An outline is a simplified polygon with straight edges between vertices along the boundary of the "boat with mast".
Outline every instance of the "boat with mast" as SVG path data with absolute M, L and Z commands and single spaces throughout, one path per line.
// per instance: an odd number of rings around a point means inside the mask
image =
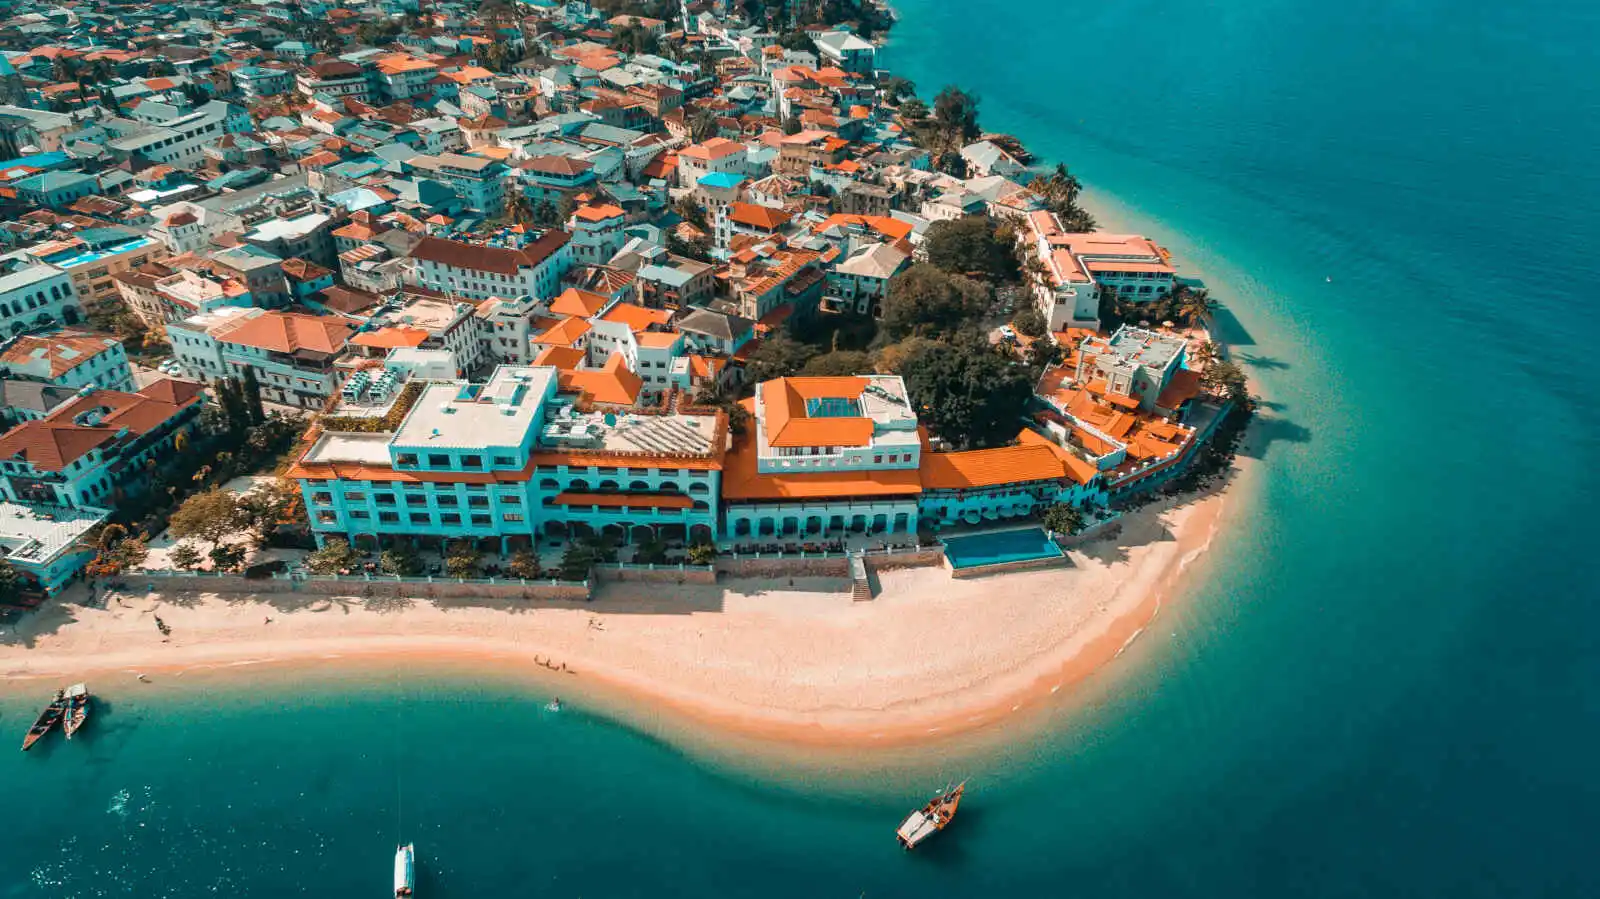
M 947 826 L 955 815 L 966 786 L 964 781 L 952 788 L 948 787 L 920 809 L 911 813 L 900 826 L 895 835 L 905 849 L 910 850 Z
M 86 721 L 89 713 L 90 695 L 84 683 L 78 683 L 66 689 L 65 697 L 67 702 L 63 719 L 63 728 L 65 736 L 70 740 Z
M 27 751 L 60 722 L 66 713 L 67 703 L 65 691 L 58 690 L 53 699 L 40 714 L 25 736 L 21 747 L 23 751 Z
M 408 843 L 398 847 L 395 855 L 394 872 L 394 896 L 398 899 L 403 899 L 414 896 L 415 880 L 415 860 L 413 844 Z

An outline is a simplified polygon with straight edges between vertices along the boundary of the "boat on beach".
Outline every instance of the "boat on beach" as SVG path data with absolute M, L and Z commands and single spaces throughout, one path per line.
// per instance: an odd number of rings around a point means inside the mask
M 414 846 L 408 843 L 398 847 L 395 855 L 394 872 L 394 896 L 398 899 L 414 896 L 415 880 L 415 869 Z
M 63 718 L 63 728 L 65 736 L 70 740 L 77 731 L 87 720 L 91 698 L 85 684 L 79 683 L 68 688 L 65 693 L 66 703 Z
M 53 699 L 40 714 L 25 736 L 21 747 L 23 751 L 28 751 L 40 739 L 56 726 L 63 718 L 67 709 L 67 700 L 65 691 L 58 690 Z
M 898 840 L 906 850 L 912 849 L 947 826 L 955 815 L 964 791 L 965 781 L 938 794 L 923 807 L 911 813 L 899 827 L 896 834 Z

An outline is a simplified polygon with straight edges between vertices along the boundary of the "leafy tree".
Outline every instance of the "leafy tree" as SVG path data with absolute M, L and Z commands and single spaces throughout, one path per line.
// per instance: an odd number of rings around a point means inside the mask
M 933 108 L 933 118 L 938 127 L 947 134 L 952 142 L 969 143 L 980 135 L 978 123 L 978 98 L 954 86 L 946 86 L 936 95 Z
M 407 542 L 400 542 L 391 548 L 380 553 L 379 560 L 379 569 L 386 574 L 407 577 L 418 576 L 422 570 L 422 563 L 414 548 Z
M 797 374 L 818 352 L 818 348 L 799 342 L 781 331 L 765 338 L 750 356 L 745 367 L 751 380 L 758 382 Z
M 1048 508 L 1043 517 L 1043 523 L 1046 528 L 1054 532 L 1070 535 L 1078 534 L 1085 526 L 1085 520 L 1081 510 L 1071 504 L 1063 503 L 1057 503 Z
M 245 561 L 247 553 L 246 547 L 240 544 L 218 544 L 211 549 L 208 554 L 216 571 L 235 571 L 242 567 Z
M 798 116 L 790 116 L 782 121 L 782 130 L 784 134 L 789 135 L 798 134 L 802 129 L 802 124 Z
M 252 533 L 252 537 L 257 545 L 264 545 L 276 531 L 279 524 L 290 518 L 291 514 L 300 507 L 300 492 L 296 482 L 282 477 L 255 488 L 240 498 L 238 505 L 244 524 Z
M 1012 318 L 1012 325 L 1018 333 L 1031 338 L 1042 338 L 1047 332 L 1048 322 L 1037 308 L 1030 304 L 1026 306 Z
M 1208 388 L 1221 393 L 1242 406 L 1248 406 L 1250 402 L 1248 379 L 1243 370 L 1234 362 L 1227 360 L 1218 360 L 1209 365 L 1201 377 L 1201 383 Z
M 1092 216 L 1080 206 L 1078 201 L 1082 190 L 1081 182 L 1071 174 L 1064 164 L 1059 164 L 1049 175 L 1034 179 L 1028 187 L 1040 196 L 1049 210 L 1057 215 L 1068 232 L 1088 232 L 1096 229 L 1097 224 Z
M 483 555 L 471 540 L 457 540 L 448 545 L 445 566 L 447 573 L 452 577 L 465 579 L 475 577 Z
M 934 344 L 907 358 L 901 370 L 914 406 L 932 433 L 963 449 L 1000 446 L 1016 438 L 1033 392 L 1029 370 L 1010 363 L 981 341 L 967 340 L 952 344 Z
M 232 493 L 219 487 L 189 497 L 169 517 L 169 530 L 173 536 L 180 539 L 197 538 L 205 540 L 216 546 L 225 536 L 238 532 L 246 523 L 238 498 Z
M 230 378 L 213 381 L 213 392 L 223 413 L 223 423 L 227 430 L 235 434 L 243 433 L 249 427 L 249 412 L 242 390 L 235 379 Z
M 996 281 L 1013 280 L 1017 275 L 1017 263 L 1010 243 L 1001 239 L 991 221 L 983 216 L 967 216 L 959 219 L 936 222 L 928 228 L 925 240 L 928 262 L 947 272 L 991 279 Z
M 881 94 L 889 104 L 900 104 L 907 99 L 915 97 L 915 85 L 909 80 L 899 76 L 888 76 L 881 85 Z
M 1196 363 L 1202 368 L 1208 368 L 1213 362 L 1222 357 L 1222 346 L 1215 341 L 1208 340 L 1199 344 L 1189 356 L 1190 360 Z
M 1177 317 L 1192 326 L 1201 324 L 1216 307 L 1216 302 L 1210 299 L 1208 290 L 1203 288 L 1195 289 L 1183 284 L 1178 284 L 1167 298 L 1169 302 L 1175 304 Z
M 678 200 L 674 207 L 674 211 L 684 220 L 694 225 L 702 231 L 710 230 L 706 211 L 691 196 L 687 194 Z
M 666 248 L 670 254 L 708 263 L 712 262 L 710 241 L 704 239 L 692 241 L 686 240 L 680 237 L 674 232 L 668 231 L 666 235 Z
M 667 560 L 667 548 L 665 543 L 656 537 L 638 546 L 635 550 L 633 559 L 635 564 L 664 564 Z
M 569 544 L 563 554 L 559 567 L 562 579 L 572 581 L 586 580 L 594 566 L 602 561 L 603 556 L 599 548 L 592 541 L 576 540 Z
M 928 116 L 929 110 L 926 104 L 921 100 L 915 97 L 911 97 L 899 105 L 898 112 L 902 118 L 910 122 L 919 122 Z
M 540 573 L 540 559 L 535 550 L 524 549 L 514 552 L 508 561 L 507 567 L 512 576 L 525 579 L 533 579 L 538 577 Z
M 720 126 L 716 113 L 708 109 L 702 109 L 695 112 L 689 121 L 690 133 L 691 140 L 696 143 L 701 143 L 719 134 Z
M 930 264 L 918 263 L 890 279 L 882 305 L 880 329 L 889 339 L 911 336 L 936 337 L 955 333 L 981 316 L 988 305 L 989 295 L 983 285 L 966 277 L 949 274 Z
M 86 568 L 87 573 L 95 577 L 113 577 L 129 569 L 141 566 L 148 556 L 148 547 L 143 539 L 126 537 L 117 540 L 109 546 L 103 544 L 101 550 Z
M 322 547 L 306 556 L 305 564 L 310 570 L 318 574 L 336 574 L 344 570 L 348 570 L 356 564 L 358 555 L 347 539 L 336 537 L 328 537 Z
M 777 44 L 785 49 L 804 52 L 812 51 L 814 46 L 813 41 L 804 31 L 797 30 L 784 33 L 778 37 Z
M 169 560 L 178 570 L 190 571 L 199 567 L 203 557 L 195 547 L 189 542 L 180 542 L 169 551 Z
M 260 384 L 253 367 L 247 366 L 244 371 L 241 387 L 241 396 L 243 407 L 243 412 L 250 425 L 258 425 L 265 420 L 265 413 L 262 401 Z
M 912 336 L 898 342 L 885 345 L 878 349 L 875 356 L 875 370 L 881 373 L 898 374 L 902 372 L 905 361 L 917 353 L 935 344 L 937 342 L 925 337 Z
M 694 543 L 687 549 L 687 557 L 690 564 L 699 565 L 707 565 L 714 564 L 717 553 L 716 545 L 708 542 Z
M 850 376 L 873 371 L 873 356 L 867 352 L 852 350 L 837 350 L 832 352 L 816 356 L 807 361 L 799 373 L 805 376 Z
M 26 587 L 26 582 L 16 568 L 6 560 L 0 560 L 0 605 L 16 605 Z

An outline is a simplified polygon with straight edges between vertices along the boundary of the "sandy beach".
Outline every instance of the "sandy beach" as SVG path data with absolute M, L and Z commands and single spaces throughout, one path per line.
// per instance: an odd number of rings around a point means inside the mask
M 1238 485 L 1175 504 L 1164 500 L 1124 517 L 1121 533 L 1071 550 L 1073 567 L 954 581 L 942 567 L 883 572 L 875 600 L 852 603 L 843 583 L 830 579 L 735 580 L 715 585 L 606 584 L 592 603 L 557 607 L 503 601 L 360 599 L 279 594 L 262 596 L 117 594 L 101 609 L 57 601 L 0 633 L 0 689 L 20 690 L 25 682 L 85 677 L 133 682 L 136 671 L 156 682 L 187 672 L 299 670 L 326 664 L 389 664 L 409 670 L 464 664 L 554 672 L 573 680 L 574 694 L 595 688 L 746 736 L 790 744 L 838 747 L 890 746 L 982 728 L 1032 707 L 1112 661 L 1178 591 L 1184 569 L 1208 548 Z M 154 621 L 158 614 L 173 632 L 165 642 Z

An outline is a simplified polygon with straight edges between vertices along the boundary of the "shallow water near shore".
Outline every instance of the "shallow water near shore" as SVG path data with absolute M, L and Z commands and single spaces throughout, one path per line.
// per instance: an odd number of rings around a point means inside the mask
M 265 673 L 261 692 L 93 684 L 110 701 L 77 741 L 52 740 L 26 756 L 0 748 L 0 780 L 11 827 L 0 847 L 0 897 L 382 894 L 397 837 L 418 843 L 423 896 L 1188 896 L 1299 895 L 1586 896 L 1600 891 L 1588 844 L 1600 827 L 1593 756 L 1600 743 L 1600 614 L 1592 566 L 1598 437 L 1589 330 L 1600 179 L 1588 158 L 1600 143 L 1600 86 L 1589 71 L 1600 36 L 1600 11 L 1585 3 L 1235 4 L 1148 0 L 1119 5 L 1026 0 L 985 11 L 945 0 L 896 0 L 902 18 L 885 61 L 930 94 L 949 80 L 979 91 L 986 127 L 1018 134 L 1043 158 L 1069 160 L 1105 221 L 1156 235 L 1228 305 L 1221 322 L 1269 401 L 1256 448 L 1259 482 L 1190 596 L 1168 609 L 1073 714 L 994 753 L 991 767 L 868 764 L 868 774 L 719 764 L 694 751 L 577 708 L 549 714 L 539 685 L 415 673 L 294 688 Z M 977 777 L 953 829 L 910 856 L 893 845 L 893 825 L 943 777 Z M 0 686 L 0 734 L 20 735 L 42 697 Z

